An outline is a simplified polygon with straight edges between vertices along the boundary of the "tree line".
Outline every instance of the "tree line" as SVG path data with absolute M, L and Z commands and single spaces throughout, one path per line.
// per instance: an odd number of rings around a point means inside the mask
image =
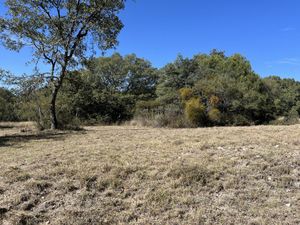
M 147 125 L 158 127 L 177 127 L 231 126 L 242 125 L 277 124 L 293 124 L 299 122 L 300 104 L 300 82 L 290 79 L 282 79 L 278 76 L 261 77 L 254 72 L 249 61 L 239 53 L 227 57 L 223 51 L 214 50 L 209 54 L 198 54 L 191 58 L 186 58 L 179 55 L 176 60 L 159 69 L 153 67 L 150 62 L 133 54 L 124 56 L 116 53 L 108 57 L 102 57 L 85 60 L 83 68 L 68 72 L 65 77 L 65 81 L 58 94 L 56 106 L 58 123 L 59 128 L 77 127 L 81 124 L 114 124 L 132 120 Z M 48 128 L 52 125 L 49 117 L 49 103 L 51 99 L 51 85 L 28 78 L 14 84 L 14 89 L 0 88 L 0 120 L 4 121 L 29 120 L 36 120 L 41 129 Z

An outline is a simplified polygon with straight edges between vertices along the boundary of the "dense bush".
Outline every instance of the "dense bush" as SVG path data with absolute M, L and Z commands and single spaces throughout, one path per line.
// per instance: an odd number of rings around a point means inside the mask
M 208 112 L 208 117 L 211 122 L 215 125 L 216 125 L 220 124 L 222 119 L 222 115 L 219 109 L 215 108 L 211 108 Z
M 19 119 L 18 114 L 18 106 L 16 102 L 17 99 L 15 95 L 10 91 L 3 88 L 0 88 L 0 121 L 15 121 Z
M 190 98 L 185 104 L 185 116 L 192 126 L 204 126 L 206 122 L 205 107 L 202 103 L 201 104 L 200 98 Z

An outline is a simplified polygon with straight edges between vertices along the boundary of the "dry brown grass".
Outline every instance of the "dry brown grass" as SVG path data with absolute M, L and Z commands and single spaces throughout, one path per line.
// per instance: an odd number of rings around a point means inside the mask
M 77 132 L 37 133 L 34 129 L 22 130 L 25 124 L 1 124 L 0 129 L 0 224 L 49 224 L 58 225 L 67 224 L 221 224 L 300 224 L 300 126 L 271 126 L 193 129 L 157 129 L 128 126 L 116 127 L 86 127 L 85 131 Z

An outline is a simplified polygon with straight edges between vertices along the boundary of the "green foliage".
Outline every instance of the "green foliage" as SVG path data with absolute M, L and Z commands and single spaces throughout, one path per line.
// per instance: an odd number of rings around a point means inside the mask
M 262 79 L 252 71 L 250 63 L 239 54 L 227 57 L 224 53 L 213 50 L 210 55 L 201 54 L 189 59 L 180 56 L 172 63 L 159 70 L 152 67 L 151 63 L 133 54 L 125 56 L 116 53 L 109 57 L 102 57 L 85 61 L 85 68 L 67 74 L 61 90 L 57 97 L 56 109 L 60 127 L 76 127 L 80 124 L 106 123 L 104 124 L 119 123 L 129 120 L 143 121 L 142 124 L 158 127 L 186 127 L 235 125 L 239 126 L 261 124 L 293 124 L 299 122 L 300 104 L 300 83 L 291 79 L 283 79 L 273 76 Z M 21 119 L 38 121 L 41 128 L 48 128 L 51 122 L 48 117 L 49 113 L 49 103 L 51 99 L 51 87 L 41 85 L 41 81 L 28 79 L 20 83 L 22 91 L 15 95 L 0 91 L 0 115 L 3 120 L 10 120 Z
M 149 62 L 134 55 L 130 55 L 123 57 L 118 54 L 114 54 L 110 57 L 103 57 L 91 60 L 86 62 L 87 70 L 78 71 L 68 75 L 63 90 L 64 94 L 59 97 L 64 97 L 69 109 L 69 114 L 75 116 L 81 120 L 98 123 L 117 123 L 131 119 L 134 115 L 137 102 L 141 103 L 155 98 L 155 92 L 157 80 L 157 71 L 153 68 Z
M 172 104 L 180 102 L 178 94 L 178 90 L 182 88 L 191 87 L 193 83 L 194 76 L 194 72 L 196 68 L 196 65 L 193 60 L 190 60 L 179 55 L 174 63 L 170 63 L 160 70 L 160 77 L 159 82 L 157 86 L 157 94 L 160 102 L 167 104 Z
M 292 79 L 282 79 L 276 76 L 272 76 L 263 79 L 264 84 L 265 84 L 272 96 L 272 99 L 274 103 L 274 114 L 277 116 L 287 116 L 290 111 L 293 107 L 297 107 L 299 113 L 299 107 L 296 105 L 299 105 L 300 99 L 300 83 Z
M 32 48 L 33 58 L 37 63 L 41 61 L 49 67 L 49 70 L 44 81 L 46 87 L 51 89 L 51 98 L 49 106 L 51 126 L 51 129 L 58 129 L 56 105 L 57 97 L 69 71 L 79 66 L 88 56 L 92 56 L 95 51 L 95 47 L 101 50 L 106 50 L 118 45 L 117 37 L 123 25 L 117 14 L 125 7 L 125 0 L 114 0 L 96 1 L 84 0 L 80 1 L 62 0 L 5 0 L 5 4 L 8 8 L 6 15 L 0 17 L 0 40 L 2 45 L 11 50 L 19 51 L 25 45 Z
M 36 122 L 39 129 L 41 130 L 45 129 L 50 128 L 49 109 L 50 93 L 50 89 L 44 88 L 40 88 L 42 89 L 32 90 L 29 92 L 23 92 L 19 93 L 17 104 L 18 106 L 18 115 L 20 119 L 20 120 L 27 121 L 34 121 Z
M 296 124 L 300 122 L 299 113 L 297 109 L 297 107 L 294 107 L 289 111 L 286 121 L 288 124 Z
M 230 125 L 237 126 L 249 126 L 254 124 L 254 122 L 249 119 L 244 115 L 240 114 L 235 114 L 227 116 L 227 121 L 230 121 Z
M 167 65 L 162 71 L 162 75 L 157 89 L 158 101 L 165 105 L 174 104 L 178 105 L 192 97 L 199 98 L 207 110 L 207 120 L 201 124 L 233 125 L 260 124 L 267 123 L 273 120 L 276 116 L 274 113 L 274 103 L 273 96 L 265 82 L 257 75 L 252 70 L 250 63 L 242 56 L 238 54 L 228 57 L 224 53 L 213 50 L 210 55 L 201 54 L 195 56 L 191 59 L 184 59 L 180 57 L 173 63 Z M 179 89 L 179 97 L 175 94 Z M 289 101 L 295 103 L 295 99 Z
M 16 97 L 13 93 L 6 89 L 2 88 L 0 88 L 0 121 L 13 121 L 18 120 L 17 110 Z

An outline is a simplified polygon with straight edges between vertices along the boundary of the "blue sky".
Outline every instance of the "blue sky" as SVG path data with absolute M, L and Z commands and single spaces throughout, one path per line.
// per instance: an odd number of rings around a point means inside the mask
M 119 37 L 120 43 L 116 50 L 122 54 L 136 53 L 140 57 L 148 59 L 157 67 L 161 67 L 167 63 L 173 61 L 179 53 L 187 57 L 191 57 L 198 53 L 208 53 L 213 49 L 225 50 L 226 54 L 240 53 L 251 61 L 254 71 L 262 76 L 275 75 L 300 80 L 300 0 L 294 0 L 183 0 L 128 0 L 126 10 L 120 14 L 125 26 Z M 15 73 L 30 72 L 31 67 L 25 65 L 31 54 L 29 49 L 25 49 L 18 53 L 12 53 L 0 47 L 0 67 L 10 70 Z M 3 4 L 4 0 L 0 0 L 0 15 L 5 11 Z

